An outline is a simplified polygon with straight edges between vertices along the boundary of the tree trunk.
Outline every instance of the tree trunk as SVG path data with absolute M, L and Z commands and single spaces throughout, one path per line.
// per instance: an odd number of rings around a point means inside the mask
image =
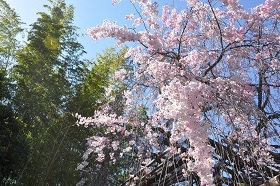
M 280 175 L 278 175 L 270 179 L 260 186 L 280 186 Z

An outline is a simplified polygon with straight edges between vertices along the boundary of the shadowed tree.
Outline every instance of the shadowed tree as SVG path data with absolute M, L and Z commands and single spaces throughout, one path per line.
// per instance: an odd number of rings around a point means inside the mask
M 13 100 L 15 110 L 22 120 L 26 125 L 25 132 L 27 136 L 30 152 L 24 168 L 18 178 L 18 184 L 25 185 L 71 185 L 79 180 L 79 172 L 75 170 L 78 163 L 81 149 L 84 149 L 84 145 L 80 142 L 85 138 L 74 125 L 75 121 L 73 117 L 68 104 L 75 93 L 74 87 L 82 79 L 83 63 L 80 58 L 84 52 L 82 46 L 77 40 L 76 27 L 72 25 L 74 14 L 74 7 L 66 5 L 64 1 L 53 1 L 49 0 L 50 5 L 45 6 L 49 12 L 39 12 L 39 17 L 36 22 L 31 25 L 26 44 L 17 54 L 17 64 L 13 70 L 13 77 L 17 84 L 16 94 Z
M 10 8 L 8 4 L 4 1 L 0 0 L 0 69 L 0 184 L 7 185 L 11 185 L 15 184 L 16 179 L 19 175 L 21 169 L 22 169 L 27 156 L 28 150 L 27 144 L 25 138 L 25 134 L 23 133 L 24 125 L 16 116 L 12 107 L 11 101 L 12 95 L 12 89 L 13 85 L 9 73 L 15 62 L 14 58 L 16 52 L 19 48 L 19 41 L 16 39 L 18 34 L 22 32 L 20 19 L 17 15 L 14 10 Z

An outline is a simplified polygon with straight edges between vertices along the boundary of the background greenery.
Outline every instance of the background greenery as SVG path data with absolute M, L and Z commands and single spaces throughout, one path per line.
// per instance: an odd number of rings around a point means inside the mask
M 114 82 L 110 78 L 117 69 L 124 67 L 126 62 L 124 58 L 125 48 L 119 51 L 112 48 L 107 49 L 94 60 L 82 59 L 84 52 L 83 47 L 77 40 L 78 36 L 77 29 L 73 24 L 74 12 L 74 7 L 66 5 L 64 0 L 59 1 L 49 0 L 49 5 L 45 5 L 45 12 L 38 12 L 39 18 L 31 26 L 30 30 L 22 30 L 20 17 L 16 13 L 4 0 L 0 0 L 0 125 L 0 185 L 76 185 L 82 178 L 91 175 L 75 169 L 82 160 L 82 156 L 86 148 L 86 138 L 99 131 L 95 129 L 90 130 L 76 126 L 76 119 L 73 115 L 78 112 L 84 116 L 91 116 L 98 107 L 97 100 L 104 95 L 106 87 Z M 103 166 L 103 172 L 88 183 L 102 184 L 114 182 L 114 177 L 120 173 L 120 169 L 109 164 Z M 125 89 L 125 84 L 119 84 L 120 89 L 116 91 L 121 101 L 121 90 Z M 19 36 L 23 34 L 27 35 L 27 41 L 22 43 Z M 96 170 L 94 160 L 90 167 Z

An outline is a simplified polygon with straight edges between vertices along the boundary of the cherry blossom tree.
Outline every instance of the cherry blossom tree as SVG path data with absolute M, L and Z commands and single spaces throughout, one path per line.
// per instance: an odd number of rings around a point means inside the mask
M 125 100 L 123 114 L 118 114 L 113 104 L 116 100 L 113 93 L 115 87 L 109 87 L 107 91 L 107 101 L 90 119 L 77 115 L 79 124 L 96 128 L 102 127 L 105 131 L 101 136 L 93 136 L 88 139 L 88 148 L 84 156 L 84 162 L 77 168 L 82 169 L 86 167 L 89 154 L 96 153 L 100 162 L 104 160 L 106 155 L 105 151 L 110 153 L 110 159 L 114 162 L 129 155 L 135 157 L 131 170 L 123 170 L 132 173 L 143 169 L 146 175 L 152 170 L 147 166 L 148 162 L 162 154 L 168 152 L 169 156 L 176 156 L 181 158 L 180 179 L 195 185 L 220 185 L 224 184 L 233 185 L 244 183 L 251 185 L 257 185 L 278 174 L 280 160 L 278 151 L 279 143 L 279 126 L 280 110 L 279 106 L 280 86 L 280 36 L 279 32 L 280 0 L 267 0 L 262 4 L 247 10 L 236 0 L 187 0 L 183 6 L 178 7 L 171 0 L 169 4 L 162 5 L 158 2 L 150 0 L 130 0 L 136 11 L 124 18 L 133 22 L 131 26 L 120 26 L 116 23 L 105 20 L 103 24 L 88 29 L 89 35 L 95 40 L 108 37 L 116 39 L 118 44 L 129 42 L 135 43 L 134 47 L 129 48 L 126 56 L 133 61 L 133 69 L 128 70 L 120 69 L 113 78 L 117 81 L 126 81 L 127 76 L 132 77 L 129 85 L 123 93 Z M 139 184 L 140 179 L 135 173 L 129 183 Z M 140 163 L 136 165 L 135 160 Z

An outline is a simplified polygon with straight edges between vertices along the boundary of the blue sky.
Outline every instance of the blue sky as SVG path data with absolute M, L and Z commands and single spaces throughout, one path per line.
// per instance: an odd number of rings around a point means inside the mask
M 119 25 L 123 25 L 128 24 L 124 19 L 125 15 L 132 13 L 136 13 L 133 7 L 128 0 L 124 0 L 120 3 L 114 6 L 112 4 L 111 0 L 66 0 L 66 3 L 74 5 L 75 11 L 74 25 L 80 28 L 78 31 L 79 35 L 85 34 L 85 29 L 101 24 L 104 19 L 107 19 L 111 21 L 117 21 Z M 38 16 L 36 13 L 42 11 L 47 11 L 43 6 L 44 4 L 48 4 L 48 0 L 5 0 L 18 14 L 23 22 L 27 24 L 23 26 L 26 28 L 31 24 L 37 20 Z M 82 36 L 78 39 L 83 45 L 88 54 L 85 57 L 89 59 L 93 58 L 104 49 L 107 47 L 113 46 L 115 42 L 111 39 L 104 39 L 96 43 L 97 42 L 92 41 L 90 37 L 86 36 Z M 240 2 L 246 8 L 252 7 L 264 2 L 264 0 L 240 0 Z M 160 0 L 158 1 L 164 4 L 170 2 L 176 1 L 182 3 L 183 0 Z
M 124 19 L 125 15 L 129 14 L 134 11 L 129 1 L 124 1 L 117 5 L 113 6 L 111 0 L 66 0 L 66 3 L 74 5 L 75 11 L 74 25 L 80 28 L 78 32 L 80 35 L 79 42 L 83 44 L 87 53 L 86 58 L 90 59 L 95 57 L 97 53 L 99 53 L 107 47 L 113 46 L 115 44 L 114 40 L 110 39 L 104 39 L 96 43 L 90 37 L 86 36 L 82 36 L 82 34 L 86 34 L 85 29 L 89 28 L 102 23 L 104 19 L 108 19 L 113 21 L 117 21 L 120 25 L 127 24 Z M 27 28 L 31 24 L 36 21 L 39 16 L 35 13 L 48 10 L 42 6 L 45 4 L 49 4 L 47 0 L 5 0 L 18 14 L 21 18 L 22 22 L 27 23 L 22 27 Z

